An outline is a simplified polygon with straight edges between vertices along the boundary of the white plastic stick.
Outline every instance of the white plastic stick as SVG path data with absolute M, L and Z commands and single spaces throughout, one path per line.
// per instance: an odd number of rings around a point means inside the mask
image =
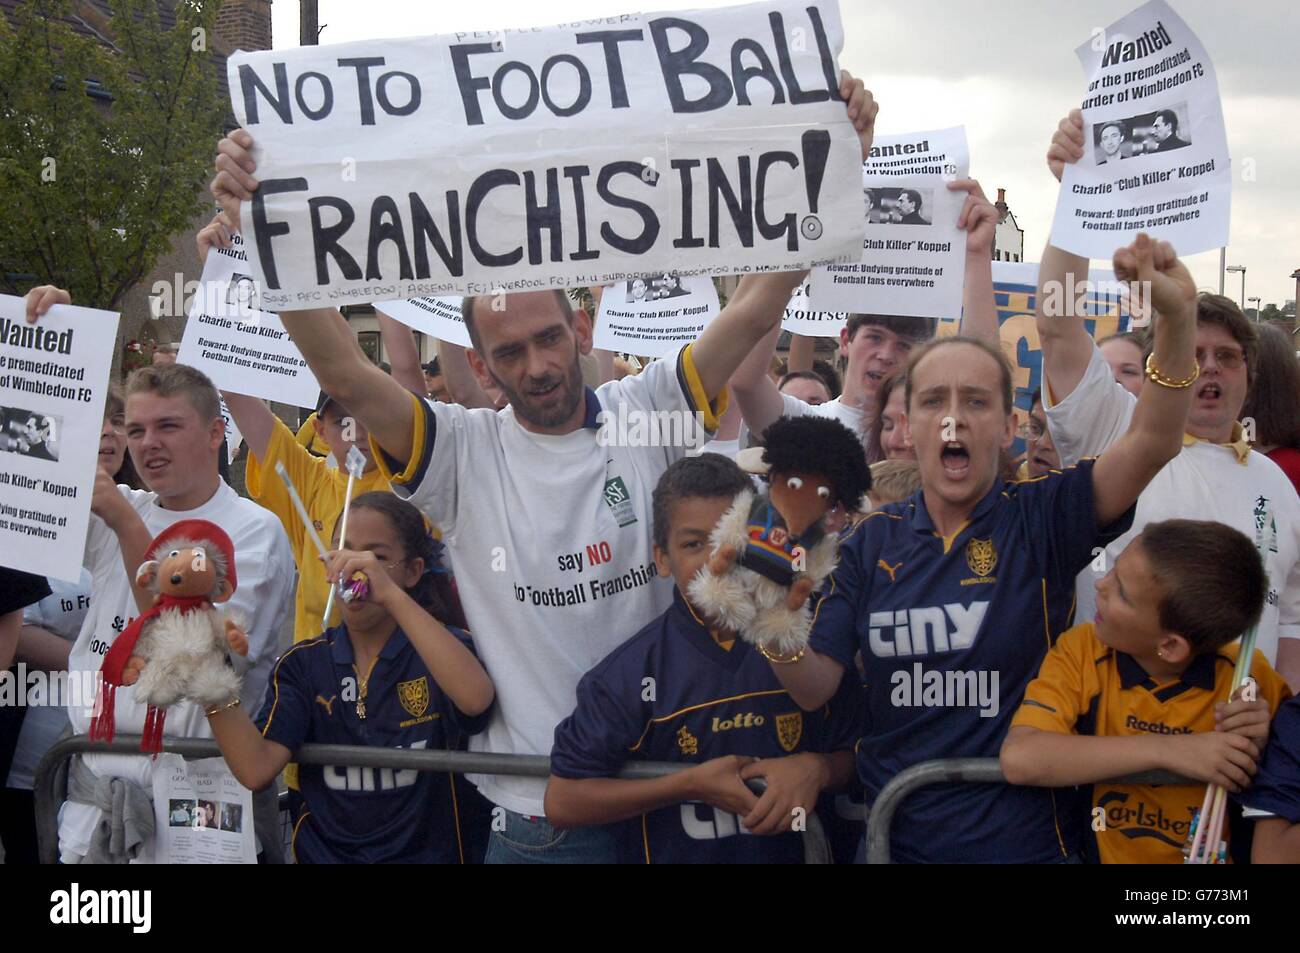
M 292 503 L 301 519 L 308 534 L 323 560 L 327 555 L 327 550 L 318 534 L 296 489 L 282 462 L 277 462 L 275 468 L 277 473 L 285 484 Z

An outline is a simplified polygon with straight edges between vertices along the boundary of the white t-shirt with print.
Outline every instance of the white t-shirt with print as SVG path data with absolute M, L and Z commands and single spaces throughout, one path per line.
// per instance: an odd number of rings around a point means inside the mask
M 249 705 L 261 702 L 272 665 L 288 644 L 279 638 L 286 616 L 292 613 L 295 567 L 289 543 L 277 517 L 221 482 L 209 501 L 190 511 L 165 510 L 157 504 L 155 493 L 118 486 L 154 537 L 178 520 L 205 519 L 223 528 L 234 545 L 238 590 L 221 608 L 243 620 L 250 643 L 247 657 L 231 656 L 244 681 L 241 696 Z M 97 672 L 115 638 L 138 613 L 116 535 L 101 519 L 91 514 L 84 565 L 92 573 L 94 598 L 70 655 L 69 672 Z M 66 855 L 84 855 L 101 811 L 88 805 L 66 803 L 60 815 L 60 850 Z M 84 763 L 98 775 L 128 778 L 152 793 L 153 758 L 143 756 L 91 754 L 84 756 Z M 166 737 L 212 737 L 202 706 L 185 700 L 166 709 L 165 732 Z M 142 732 L 147 707 L 134 701 L 131 687 L 119 687 L 115 695 L 115 731 L 121 734 Z M 92 712 L 72 699 L 67 709 L 75 734 L 87 734 Z M 151 858 L 151 850 L 146 848 L 141 858 Z
M 665 468 L 686 454 L 686 446 L 620 446 L 589 426 L 561 436 L 538 435 L 522 428 L 510 407 L 498 412 L 419 400 L 413 454 L 405 472 L 393 476 L 393 490 L 418 506 L 440 529 L 457 571 L 457 584 L 476 650 L 496 687 L 496 703 L 487 730 L 471 738 L 472 750 L 534 755 L 549 755 L 556 725 L 573 711 L 580 677 L 671 605 L 672 581 L 657 577 L 652 556 L 651 494 Z M 691 362 L 689 348 L 650 364 L 641 374 L 606 383 L 588 396 L 587 419 L 594 422 L 593 400 L 616 421 L 622 404 L 628 412 L 702 412 L 706 428 L 717 427 Z M 486 798 L 514 812 L 542 816 L 545 779 L 493 775 L 472 777 Z M 381 467 L 389 463 L 377 449 Z
M 33 789 L 35 770 L 41 758 L 68 725 L 68 719 L 58 691 L 60 673 L 49 673 L 44 682 L 49 692 L 39 705 L 29 697 L 6 784 L 10 788 L 29 790 Z M 37 626 L 71 644 L 75 641 L 90 604 L 91 575 L 84 567 L 76 584 L 50 578 L 51 595 L 23 611 L 23 625 Z M 29 677 L 34 673 L 30 664 L 26 669 Z
M 1261 548 L 1269 578 L 1269 591 L 1258 631 L 1257 648 L 1275 665 L 1279 638 L 1300 638 L 1300 497 L 1282 470 L 1264 455 L 1252 450 L 1241 463 L 1233 448 L 1190 438 L 1179 454 L 1161 470 L 1140 495 L 1132 529 L 1107 547 L 1104 567 L 1086 569 L 1078 578 L 1076 621 L 1088 621 L 1095 617 L 1095 584 L 1144 525 L 1174 518 L 1218 521 L 1241 531 Z M 1137 402 L 1117 381 L 1099 349 L 1094 345 L 1091 360 L 1080 384 L 1061 403 L 1049 404 L 1048 388 L 1043 388 L 1048 426 L 1064 466 L 1071 466 L 1083 457 L 1098 456 L 1127 430 Z

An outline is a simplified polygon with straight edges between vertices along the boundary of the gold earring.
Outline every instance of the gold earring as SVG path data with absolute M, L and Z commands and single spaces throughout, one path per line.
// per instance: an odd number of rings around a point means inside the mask
M 1157 654 L 1159 658 L 1163 659 L 1164 657 L 1164 653 L 1162 649 L 1158 649 Z

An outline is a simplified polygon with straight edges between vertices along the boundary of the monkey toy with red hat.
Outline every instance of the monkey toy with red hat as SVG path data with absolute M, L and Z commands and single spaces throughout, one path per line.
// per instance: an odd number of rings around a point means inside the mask
M 147 561 L 137 570 L 136 586 L 156 593 L 153 605 L 125 628 L 106 654 L 101 669 L 103 679 L 88 737 L 92 740 L 112 741 L 114 730 L 114 699 L 117 688 L 131 685 L 134 699 L 148 705 L 141 750 L 156 753 L 161 749 L 166 708 L 186 698 L 205 705 L 220 704 L 238 693 L 241 679 L 229 662 L 228 650 L 246 656 L 249 644 L 244 628 L 215 607 L 232 597 L 237 585 L 233 545 L 228 535 L 214 523 L 196 519 L 177 521 L 157 536 L 146 550 Z
M 692 604 L 764 652 L 774 649 L 783 656 L 800 651 L 807 643 L 812 622 L 807 599 L 834 570 L 838 541 L 822 525 L 827 514 L 837 506 L 856 512 L 872 482 L 862 444 L 852 432 L 834 419 L 805 416 L 778 419 L 763 433 L 764 447 L 743 451 L 738 460 L 743 468 L 764 474 L 770 488 L 766 498 L 748 490 L 739 493 L 710 535 L 711 557 L 688 587 Z

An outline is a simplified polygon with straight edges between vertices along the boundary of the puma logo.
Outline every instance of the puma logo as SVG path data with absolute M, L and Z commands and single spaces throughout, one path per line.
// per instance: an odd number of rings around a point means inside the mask
M 892 582 L 896 581 L 895 575 L 897 570 L 904 564 L 901 561 L 895 565 L 891 566 L 882 559 L 879 559 L 877 565 L 880 568 L 887 572 Z
M 337 695 L 332 695 L 327 701 L 322 695 L 318 694 L 315 699 L 315 702 L 325 708 L 328 715 L 332 716 L 332 704 L 337 699 Z

